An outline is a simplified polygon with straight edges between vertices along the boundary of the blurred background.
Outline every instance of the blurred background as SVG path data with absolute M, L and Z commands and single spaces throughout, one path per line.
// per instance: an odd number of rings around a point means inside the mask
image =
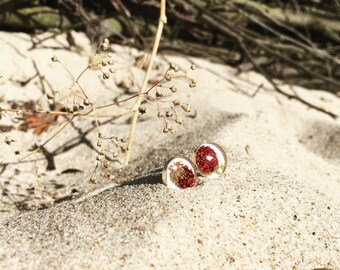
M 241 71 L 254 70 L 262 73 L 274 86 L 279 87 L 279 79 L 285 82 L 299 85 L 311 89 L 322 89 L 340 97 L 340 0 L 293 0 L 285 1 L 279 0 L 257 1 L 233 0 L 172 0 L 167 2 L 167 14 L 168 20 L 159 51 L 174 52 L 187 55 L 199 56 L 236 67 Z M 67 33 L 69 45 L 73 46 L 72 30 L 85 32 L 93 43 L 97 43 L 108 37 L 111 42 L 135 47 L 142 50 L 151 48 L 153 38 L 157 28 L 160 0 L 99 0 L 95 1 L 77 0 L 0 0 L 0 31 L 21 31 L 38 34 L 44 31 L 52 31 L 51 38 L 62 33 Z

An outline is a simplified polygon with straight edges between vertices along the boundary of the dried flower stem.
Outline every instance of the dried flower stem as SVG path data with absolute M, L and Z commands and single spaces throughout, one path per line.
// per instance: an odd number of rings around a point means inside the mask
M 108 118 L 117 118 L 124 115 L 134 112 L 133 108 L 116 114 L 96 114 L 92 113 L 94 109 L 92 109 L 88 112 L 70 112 L 56 111 L 36 110 L 19 110 L 21 113 L 26 114 L 48 114 L 55 115 L 72 116 L 89 117 Z M 0 109 L 3 112 L 18 112 L 18 110 L 16 109 Z
M 80 84 L 79 81 L 80 78 L 88 68 L 85 69 L 78 78 L 75 78 L 73 74 L 70 71 L 61 61 L 57 60 L 54 61 L 57 62 L 68 72 L 68 73 L 75 82 L 83 94 L 85 98 L 89 98 L 88 97 L 86 93 Z
M 160 3 L 160 14 L 158 26 L 153 46 L 153 48 L 149 64 L 142 84 L 141 89 L 139 93 L 143 93 L 145 90 L 147 86 L 150 74 L 153 64 L 159 45 L 164 25 L 165 24 L 167 23 L 166 10 L 166 0 L 161 0 Z M 133 115 L 132 120 L 131 128 L 130 130 L 128 144 L 128 151 L 127 151 L 125 160 L 124 165 L 128 165 L 130 158 L 130 154 L 132 146 L 137 123 L 138 115 L 138 111 L 137 109 L 140 105 L 142 101 L 143 100 L 142 95 L 139 95 L 136 102 L 135 107 L 136 109 Z

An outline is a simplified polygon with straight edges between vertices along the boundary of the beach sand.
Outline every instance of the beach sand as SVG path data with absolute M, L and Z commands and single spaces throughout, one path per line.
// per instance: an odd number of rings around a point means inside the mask
M 153 71 L 153 78 L 160 78 L 170 62 L 174 62 L 198 82 L 195 88 L 179 83 L 176 98 L 191 105 L 192 112 L 183 116 L 185 123 L 172 135 L 162 133 L 163 124 L 151 109 L 140 117 L 130 165 L 117 172 L 113 180 L 99 179 L 96 186 L 89 182 L 95 163 L 96 152 L 85 142 L 96 143 L 96 132 L 90 132 L 79 142 L 79 132 L 91 127 L 91 121 L 75 120 L 77 128 L 70 127 L 48 145 L 47 150 L 52 152 L 62 145 L 76 143 L 66 151 L 59 151 L 55 158 L 56 170 L 46 171 L 46 160 L 21 164 L 8 164 L 2 172 L 0 181 L 3 191 L 0 202 L 0 269 L 314 269 L 318 268 L 335 269 L 340 268 L 339 209 L 340 187 L 340 121 L 309 108 L 300 103 L 277 94 L 263 77 L 255 72 L 239 73 L 231 67 L 187 56 L 160 55 L 156 61 L 159 68 Z M 1 106 L 5 107 L 7 101 L 45 100 L 37 77 L 24 87 L 14 80 L 25 80 L 36 73 L 32 60 L 56 89 L 62 88 L 70 80 L 65 72 L 49 60 L 54 54 L 73 72 L 78 73 L 88 64 L 91 49 L 88 40 L 81 34 L 74 33 L 78 47 L 69 49 L 61 48 L 66 44 L 65 37 L 60 36 L 57 41 L 50 41 L 32 50 L 29 36 L 24 34 L 0 33 L 1 60 L 0 65 L 0 92 L 3 97 Z M 178 155 L 191 156 L 196 146 L 207 141 L 217 142 L 225 149 L 228 159 L 228 167 L 225 175 L 213 180 L 200 177 L 197 187 L 182 190 L 171 190 L 161 183 L 161 168 L 169 158 Z M 111 81 L 103 82 L 98 78 L 98 71 L 91 71 L 81 81 L 94 100 L 100 104 L 123 92 Z M 287 92 L 294 91 L 305 99 L 340 115 L 340 100 L 325 91 L 312 91 L 297 87 L 282 86 Z M 33 133 L 14 130 L 9 133 L 17 142 L 11 146 L 3 145 L 1 152 L 2 162 L 16 161 L 14 150 L 31 145 L 33 140 L 44 141 L 49 135 L 45 132 L 37 138 Z M 116 66 L 115 81 L 123 81 L 128 73 L 122 68 L 132 63 L 139 51 L 114 45 Z M 125 117 L 112 124 L 102 126 L 103 133 L 127 136 L 129 129 L 129 118 Z M 135 80 L 141 80 L 143 73 L 134 66 L 129 72 Z M 256 92 L 261 87 L 255 98 L 244 95 Z M 189 69 L 193 62 L 198 68 L 194 71 Z M 69 168 L 78 170 L 71 173 L 64 173 Z M 23 205 L 30 210 L 19 210 Z

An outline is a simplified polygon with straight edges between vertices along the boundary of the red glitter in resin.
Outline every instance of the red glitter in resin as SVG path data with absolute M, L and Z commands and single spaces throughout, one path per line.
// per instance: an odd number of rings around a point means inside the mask
M 199 169 L 203 174 L 207 174 L 213 172 L 218 164 L 218 160 L 216 152 L 211 148 L 208 146 L 204 146 L 203 144 L 196 152 L 196 163 Z
M 194 186 L 196 181 L 196 178 L 193 172 L 187 165 L 182 165 L 184 164 L 178 162 L 171 166 L 170 171 L 171 169 L 170 177 L 173 182 L 179 187 L 183 189 Z

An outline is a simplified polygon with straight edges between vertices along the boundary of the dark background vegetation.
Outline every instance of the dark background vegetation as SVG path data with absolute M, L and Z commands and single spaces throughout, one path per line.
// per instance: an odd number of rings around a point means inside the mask
M 340 97 L 340 0 L 271 0 L 267 1 L 223 0 L 168 0 L 167 5 L 167 14 L 168 20 L 160 47 L 160 51 L 169 51 L 209 58 L 238 68 L 242 71 L 253 69 L 264 74 L 277 90 L 288 97 L 298 99 L 295 95 L 281 90 L 278 79 L 313 89 L 322 89 Z M 71 30 L 84 31 L 93 42 L 99 42 L 106 36 L 113 42 L 136 47 L 140 49 L 150 49 L 155 32 L 159 15 L 159 0 L 100 0 L 96 1 L 46 0 L 0 0 L 0 30 L 11 31 L 24 31 L 34 34 L 49 30 L 56 35 L 67 32 L 71 46 L 73 44 Z

